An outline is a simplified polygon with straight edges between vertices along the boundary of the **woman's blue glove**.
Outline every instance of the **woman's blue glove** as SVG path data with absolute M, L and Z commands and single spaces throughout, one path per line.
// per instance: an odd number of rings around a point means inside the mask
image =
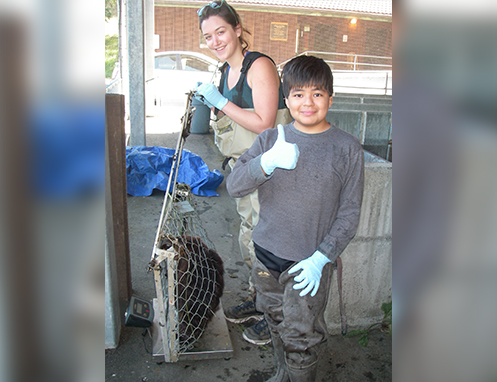
M 282 125 L 278 124 L 277 128 L 278 130 L 278 136 L 276 141 L 272 148 L 266 152 L 261 157 L 261 167 L 266 175 L 271 175 L 275 168 L 281 168 L 289 170 L 295 168 L 299 157 L 299 150 L 297 145 L 293 143 L 289 143 L 285 141 L 285 133 Z
M 298 275 L 294 277 L 294 281 L 298 283 L 293 286 L 293 289 L 299 289 L 306 288 L 300 292 L 299 296 L 306 296 L 312 289 L 311 297 L 314 297 L 318 291 L 323 268 L 330 260 L 324 255 L 320 251 L 316 250 L 312 256 L 299 262 L 290 269 L 288 273 L 290 274 L 302 269 L 302 272 Z
M 196 89 L 197 95 L 201 96 L 200 100 L 209 107 L 215 107 L 220 110 L 228 103 L 228 99 L 226 98 L 220 93 L 215 85 L 210 83 L 200 83 Z

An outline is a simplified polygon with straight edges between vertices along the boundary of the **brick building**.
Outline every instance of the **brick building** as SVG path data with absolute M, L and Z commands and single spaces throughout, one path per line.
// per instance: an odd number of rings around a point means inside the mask
M 281 63 L 296 55 L 305 51 L 330 52 L 339 53 L 334 59 L 350 63 L 340 64 L 333 69 L 351 69 L 355 55 L 364 55 L 392 57 L 392 9 L 391 0 L 235 0 L 228 2 L 239 12 L 244 27 L 252 33 L 248 38 L 250 49 L 260 51 L 272 57 L 277 64 Z M 183 50 L 200 52 L 215 58 L 205 44 L 199 30 L 197 10 L 208 2 L 195 0 L 155 0 L 155 32 L 159 47 L 156 51 Z M 380 63 L 376 59 L 369 57 L 362 57 L 363 62 Z

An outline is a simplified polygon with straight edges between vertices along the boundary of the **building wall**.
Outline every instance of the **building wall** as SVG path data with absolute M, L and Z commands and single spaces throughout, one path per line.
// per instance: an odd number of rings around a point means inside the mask
M 239 11 L 245 28 L 251 32 L 251 36 L 247 36 L 251 50 L 256 50 L 268 54 L 278 64 L 304 51 L 323 50 L 340 53 L 363 54 L 392 57 L 391 22 L 358 19 L 357 25 L 350 24 L 350 18 L 316 16 L 250 11 Z M 155 51 L 182 50 L 200 52 L 215 58 L 206 46 L 201 47 L 201 34 L 199 28 L 196 8 L 188 8 L 155 6 L 155 34 L 160 35 L 160 47 Z M 287 23 L 287 40 L 275 40 L 270 38 L 271 30 L 271 23 Z M 343 35 L 347 35 L 347 42 L 344 42 Z M 297 42 L 297 32 L 299 37 Z

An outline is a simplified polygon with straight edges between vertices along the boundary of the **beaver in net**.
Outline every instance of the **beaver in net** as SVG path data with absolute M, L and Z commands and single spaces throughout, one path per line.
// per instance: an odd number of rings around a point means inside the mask
M 217 308 L 224 289 L 224 271 L 223 262 L 217 252 L 205 245 L 200 238 L 189 236 L 168 236 L 161 246 L 162 249 L 167 249 L 172 246 L 177 254 L 175 258 L 177 264 L 177 268 L 175 284 L 176 288 L 175 303 L 178 314 L 180 350 L 191 348 L 194 342 L 199 339 Z

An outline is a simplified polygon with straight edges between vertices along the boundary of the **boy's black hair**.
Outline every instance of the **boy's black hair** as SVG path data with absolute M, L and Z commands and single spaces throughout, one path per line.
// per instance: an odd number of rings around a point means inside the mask
M 284 65 L 282 76 L 283 93 L 285 98 L 288 98 L 291 89 L 299 87 L 304 87 L 315 86 L 328 92 L 331 97 L 333 94 L 333 77 L 332 72 L 328 64 L 323 59 L 313 56 L 308 56 L 302 55 L 294 58 Z

